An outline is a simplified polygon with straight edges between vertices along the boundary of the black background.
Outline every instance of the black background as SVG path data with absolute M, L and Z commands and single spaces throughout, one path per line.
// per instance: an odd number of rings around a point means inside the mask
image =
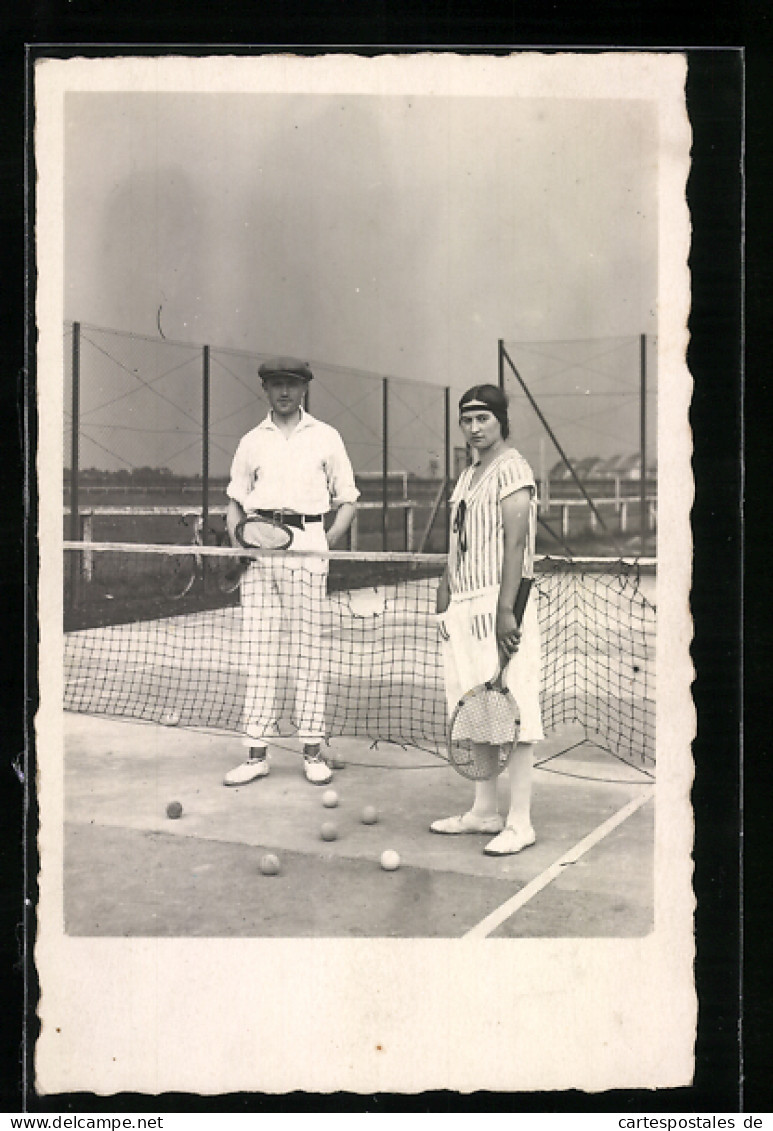
M 0 1051 L 0 1110 L 7 1112 L 268 1112 L 281 1111 L 444 1112 L 771 1112 L 771 974 L 771 740 L 766 707 L 771 698 L 770 629 L 769 492 L 766 463 L 772 357 L 769 345 L 771 142 L 771 53 L 769 5 L 723 2 L 689 9 L 657 2 L 519 5 L 456 3 L 256 3 L 252 0 L 223 0 L 216 6 L 140 0 L 124 6 L 97 0 L 35 0 L 2 15 L 0 116 L 3 360 L 0 516 L 2 617 L 0 895 L 2 899 Z M 695 1083 L 689 1088 L 628 1092 L 495 1094 L 426 1093 L 417 1097 L 293 1094 L 279 1099 L 257 1094 L 215 1097 L 76 1094 L 37 1098 L 31 1084 L 31 1058 L 36 1030 L 34 969 L 27 954 L 28 1000 L 24 993 L 24 898 L 31 900 L 28 947 L 34 942 L 35 798 L 21 787 L 18 770 L 35 775 L 30 723 L 36 698 L 34 311 L 25 309 L 24 270 L 35 271 L 24 223 L 31 224 L 34 178 L 25 153 L 29 72 L 24 45 L 48 55 L 121 53 L 188 51 L 195 54 L 249 44 L 307 52 L 348 49 L 367 55 L 398 49 L 506 50 L 531 46 L 689 49 L 688 108 L 695 142 L 688 195 L 693 224 L 691 345 L 688 358 L 696 383 L 692 412 L 696 493 L 693 522 L 696 555 L 693 594 L 698 735 L 695 745 L 695 873 L 699 1022 Z M 746 635 L 744 758 L 740 760 L 742 609 Z M 742 474 L 746 473 L 746 590 L 742 599 Z M 31 806 L 25 839 L 22 822 L 26 802 Z M 747 445 L 742 463 L 744 397 Z M 25 525 L 26 483 L 32 495 Z

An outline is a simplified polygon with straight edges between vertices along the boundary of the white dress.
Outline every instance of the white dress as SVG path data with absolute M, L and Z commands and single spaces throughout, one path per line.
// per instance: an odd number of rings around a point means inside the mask
M 498 652 L 495 633 L 496 611 L 504 552 L 504 532 L 500 500 L 526 486 L 531 492 L 528 530 L 524 554 L 523 577 L 533 576 L 537 507 L 535 482 L 529 465 L 516 450 L 508 448 L 492 462 L 475 484 L 471 485 L 475 464 L 461 474 L 452 495 L 452 531 L 448 562 L 450 606 L 438 619 L 441 633 L 447 700 L 450 714 L 465 691 L 493 677 L 498 665 Z M 536 593 L 533 589 L 524 614 L 519 648 L 506 667 L 504 681 L 519 705 L 521 720 L 519 742 L 531 743 L 544 739 L 539 700 L 540 674 L 540 643 Z M 464 514 L 463 531 L 466 546 L 457 528 L 461 503 Z

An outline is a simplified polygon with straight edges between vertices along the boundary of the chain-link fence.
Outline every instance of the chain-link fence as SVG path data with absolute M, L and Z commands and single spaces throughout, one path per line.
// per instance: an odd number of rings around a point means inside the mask
M 187 511 L 203 515 L 209 526 L 221 532 L 230 464 L 239 439 L 265 416 L 268 407 L 257 370 L 268 355 L 211 346 L 191 345 L 76 323 L 65 325 L 64 503 L 66 536 L 142 542 L 189 541 L 191 532 L 181 530 L 180 521 Z M 449 390 L 435 385 L 406 381 L 314 361 L 307 407 L 312 414 L 335 427 L 342 436 L 354 468 L 362 498 L 350 539 L 354 549 L 444 550 L 446 544 L 448 481 L 452 472 L 449 433 Z
M 540 485 L 540 512 L 543 529 L 554 533 L 544 537 L 545 549 L 555 549 L 558 541 L 578 553 L 595 547 L 623 554 L 654 555 L 657 499 L 657 354 L 653 339 L 641 335 L 566 341 L 500 342 L 500 382 L 510 398 L 510 415 L 518 447 L 534 469 Z
M 194 524 L 187 514 L 205 517 L 205 528 L 222 534 L 229 468 L 240 437 L 264 417 L 268 408 L 257 371 L 266 354 L 176 342 L 77 323 L 65 325 L 64 504 L 65 534 L 71 539 L 188 543 Z M 513 439 L 539 480 L 541 550 L 582 552 L 654 554 L 656 518 L 656 352 L 650 338 L 628 337 L 562 342 L 499 342 L 499 379 L 509 395 Z M 354 468 L 362 498 L 351 534 L 351 548 L 444 552 L 448 535 L 448 487 L 467 459 L 455 422 L 457 392 L 435 384 L 405 380 L 313 361 L 314 379 L 308 391 L 308 410 L 340 431 Z

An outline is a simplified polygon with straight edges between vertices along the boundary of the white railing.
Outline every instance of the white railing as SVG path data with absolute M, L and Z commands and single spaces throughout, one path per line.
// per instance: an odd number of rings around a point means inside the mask
M 167 516 L 180 518 L 187 514 L 200 513 L 200 508 L 191 506 L 113 505 L 89 505 L 80 510 L 82 539 L 84 543 L 94 542 L 94 519 L 98 516 L 112 517 L 125 516 L 141 517 L 148 516 Z M 540 513 L 544 517 L 558 509 L 562 537 L 568 538 L 571 532 L 571 516 L 573 511 L 587 509 L 588 505 L 584 498 L 551 498 L 549 492 L 539 490 Z M 426 500 L 420 501 L 401 498 L 388 500 L 388 512 L 401 512 L 406 551 L 415 551 L 416 523 L 416 509 L 429 506 Z M 593 499 L 596 509 L 610 508 L 618 515 L 618 530 L 624 534 L 629 528 L 631 506 L 638 509 L 640 502 L 638 497 L 621 495 L 619 485 L 613 497 Z M 348 548 L 352 551 L 358 550 L 360 535 L 360 515 L 367 511 L 382 512 L 382 500 L 360 500 L 348 536 Z M 657 518 L 656 496 L 647 497 L 647 526 L 650 531 L 655 529 Z M 225 505 L 213 505 L 207 509 L 210 516 L 223 516 L 227 513 Z M 598 517 L 591 512 L 589 517 L 591 530 L 596 531 L 599 527 Z M 85 570 L 90 568 L 88 550 L 84 558 Z M 64 513 L 69 515 L 69 507 L 64 507 Z
M 111 517 L 129 516 L 134 517 L 157 516 L 182 517 L 186 515 L 200 513 L 200 508 L 193 508 L 186 506 L 144 506 L 94 505 L 80 510 L 82 538 L 83 543 L 94 543 L 94 520 L 96 516 Z M 398 499 L 388 501 L 388 510 L 402 512 L 402 517 L 406 550 L 413 551 L 415 536 L 415 509 L 417 504 L 414 500 Z M 348 548 L 352 551 L 358 550 L 359 534 L 359 514 L 364 511 L 382 511 L 382 501 L 359 501 L 348 536 Z M 213 516 L 225 516 L 227 508 L 223 505 L 215 505 L 208 508 L 208 515 Z M 84 553 L 84 571 L 88 574 L 91 568 L 90 556 L 87 549 Z M 64 507 L 64 514 L 69 515 L 69 507 Z

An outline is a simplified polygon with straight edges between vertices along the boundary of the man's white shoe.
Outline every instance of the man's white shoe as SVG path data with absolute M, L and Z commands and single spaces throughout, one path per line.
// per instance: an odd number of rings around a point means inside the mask
M 225 775 L 223 784 L 227 786 L 237 786 L 247 784 L 259 778 L 267 776 L 269 772 L 268 756 L 265 752 L 262 757 L 249 756 L 251 757 L 234 768 Z
M 332 780 L 333 774 L 327 762 L 318 754 L 310 755 L 304 753 L 304 773 L 308 781 L 316 785 L 321 785 L 326 784 Z

